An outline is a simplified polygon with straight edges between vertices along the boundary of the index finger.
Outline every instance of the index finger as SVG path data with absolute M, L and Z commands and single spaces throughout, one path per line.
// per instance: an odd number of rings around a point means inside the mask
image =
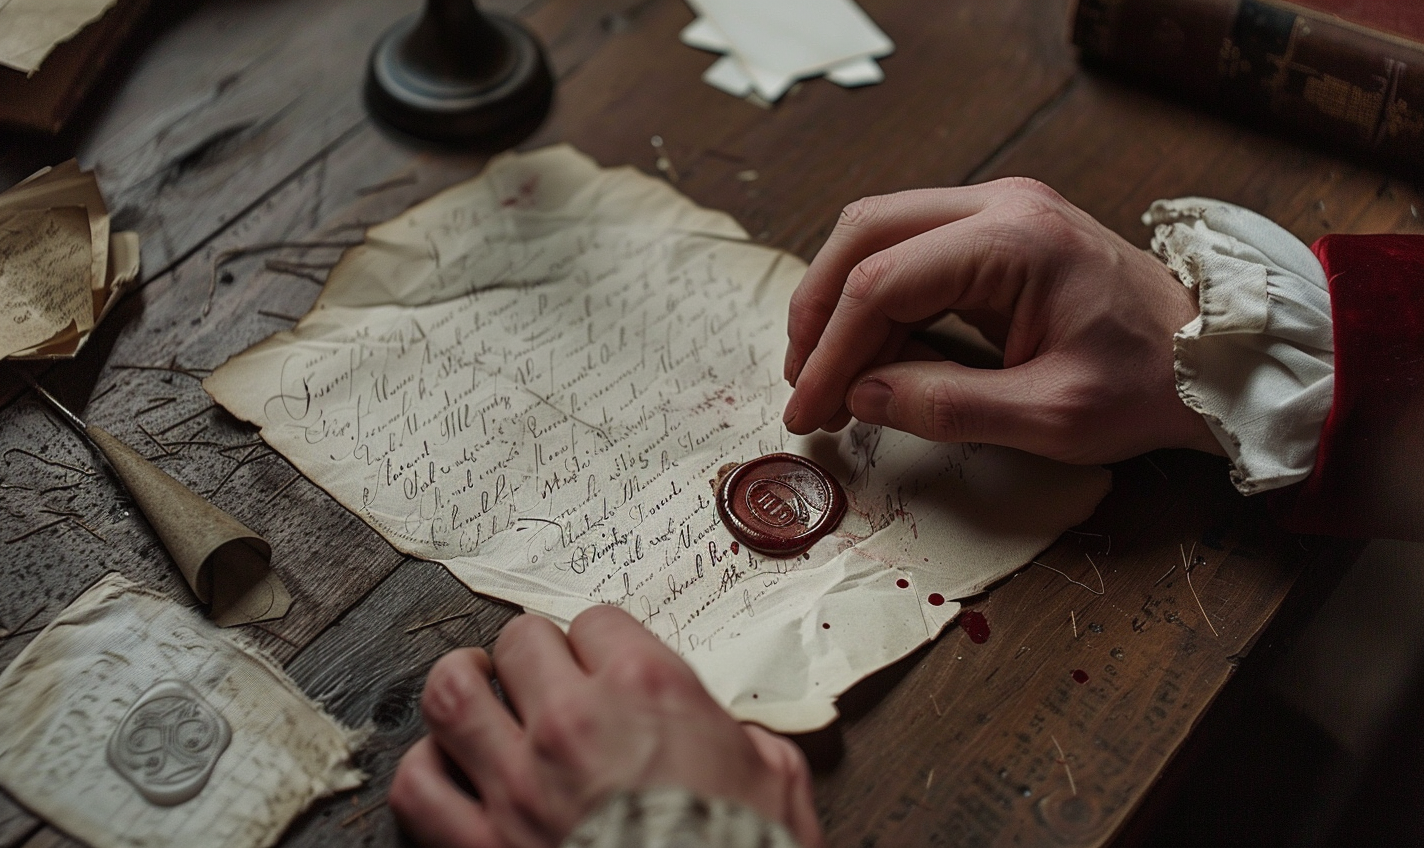
M 912 190 L 889 195 L 864 198 L 847 206 L 827 241 L 815 257 L 791 299 L 788 317 L 789 342 L 783 377 L 794 386 L 808 358 L 817 345 L 838 303 L 848 276 L 859 263 L 870 256 L 916 236 L 984 210 L 995 192 L 982 184 L 968 187 Z

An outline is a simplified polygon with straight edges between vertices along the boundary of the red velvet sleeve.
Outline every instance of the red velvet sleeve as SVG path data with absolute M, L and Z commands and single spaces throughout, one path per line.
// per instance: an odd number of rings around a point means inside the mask
M 1303 483 L 1281 492 L 1274 504 L 1286 526 L 1298 532 L 1343 536 L 1424 539 L 1424 235 L 1327 235 L 1311 247 L 1323 265 L 1330 287 L 1335 355 L 1335 378 L 1332 407 L 1325 422 L 1313 472 Z

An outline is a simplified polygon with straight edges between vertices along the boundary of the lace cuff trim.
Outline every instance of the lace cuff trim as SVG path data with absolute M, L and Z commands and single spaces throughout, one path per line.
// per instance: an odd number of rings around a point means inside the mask
M 1332 333 L 1328 285 L 1323 270 L 1309 248 L 1279 226 L 1257 214 L 1221 201 L 1198 198 L 1156 201 L 1143 217 L 1144 223 L 1157 226 L 1151 247 L 1183 284 L 1197 292 L 1200 315 L 1174 335 L 1176 386 L 1183 403 L 1202 414 L 1233 463 L 1232 482 L 1244 495 L 1281 487 L 1303 480 L 1312 470 L 1323 424 L 1331 404 L 1334 378 Z

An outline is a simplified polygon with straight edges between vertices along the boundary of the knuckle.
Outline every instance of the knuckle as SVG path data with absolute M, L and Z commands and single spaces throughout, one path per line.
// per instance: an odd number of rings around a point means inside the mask
M 1044 182 L 1030 177 L 1020 176 L 1012 176 L 996 181 L 996 186 L 1001 187 L 1006 195 L 1019 199 L 1035 201 L 1042 204 L 1061 205 L 1065 202 L 1061 195 L 1055 190 Z
M 964 439 L 980 432 L 981 414 L 973 402 L 968 402 L 962 394 L 956 391 L 953 383 L 946 381 L 935 381 L 926 386 L 923 407 L 925 419 L 923 424 L 928 438 L 938 441 L 955 441 Z
M 618 690 L 643 699 L 656 700 L 666 695 L 681 692 L 685 683 L 685 678 L 681 670 L 659 659 L 635 654 L 626 654 L 609 662 L 606 671 L 609 682 Z
M 566 763 L 577 761 L 579 752 L 593 739 L 597 726 L 596 718 L 590 709 L 588 702 L 567 692 L 548 696 L 537 718 L 528 729 L 530 742 L 536 752 L 546 756 L 555 762 Z
M 881 217 L 888 202 L 885 196 L 868 196 L 852 202 L 844 207 L 838 221 L 838 227 L 862 228 L 873 223 Z
M 882 251 L 873 254 L 860 261 L 848 274 L 843 294 L 848 298 L 865 301 L 873 299 L 893 272 L 895 263 L 889 251 Z

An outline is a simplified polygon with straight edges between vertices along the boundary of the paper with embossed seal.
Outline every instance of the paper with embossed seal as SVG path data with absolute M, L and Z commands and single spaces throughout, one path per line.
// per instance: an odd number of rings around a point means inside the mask
M 445 564 L 467 586 L 563 623 L 597 602 L 622 605 L 688 660 L 711 691 L 734 715 L 786 731 L 807 731 L 831 722 L 840 692 L 937 635 L 959 610 L 955 602 L 1018 568 L 1091 511 L 1109 487 L 1109 474 L 990 446 L 937 444 L 859 423 L 841 433 L 792 438 L 780 423 L 789 390 L 781 376 L 788 300 L 806 265 L 789 254 L 754 243 L 729 215 L 699 207 L 667 184 L 628 168 L 604 169 L 567 146 L 497 158 L 479 178 L 453 188 L 370 231 L 333 269 L 315 306 L 300 322 L 221 366 L 203 385 L 221 405 L 260 427 L 263 438 L 401 551 Z M 763 557 L 734 539 L 719 520 L 712 483 L 720 467 L 777 451 L 807 456 L 844 485 L 848 511 L 837 527 L 794 560 Z
M 275 843 L 291 821 L 315 799 L 359 784 L 364 777 L 348 763 L 359 734 L 341 726 L 305 696 L 276 665 L 229 632 L 221 631 L 194 611 L 111 573 L 59 614 L 0 675 L 0 787 L 56 827 L 97 848 L 125 846 L 259 848 Z

